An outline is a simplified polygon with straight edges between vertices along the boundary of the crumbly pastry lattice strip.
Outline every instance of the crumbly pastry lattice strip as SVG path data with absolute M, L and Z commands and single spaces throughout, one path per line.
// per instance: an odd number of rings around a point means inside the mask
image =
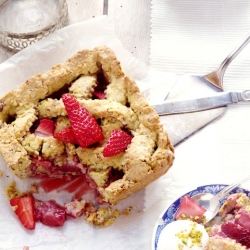
M 10 92 L 0 100 L 0 152 L 7 164 L 18 177 L 23 178 L 30 176 L 30 156 L 42 154 L 42 156 L 53 161 L 53 157 L 59 157 L 55 153 L 49 151 L 51 144 L 54 151 L 58 146 L 60 154 L 68 153 L 69 148 L 61 142 L 59 143 L 53 138 L 38 140 L 39 145 L 33 145 L 29 140 L 35 138 L 30 133 L 30 129 L 35 121 L 42 118 L 55 118 L 60 119 L 67 116 L 63 103 L 57 94 L 63 89 L 71 93 L 77 98 L 81 105 L 85 106 L 94 117 L 100 121 L 100 125 L 104 133 L 105 140 L 94 147 L 88 148 L 70 147 L 70 155 L 73 157 L 77 156 L 83 164 L 87 165 L 105 200 L 114 205 L 131 194 L 139 190 L 167 172 L 174 162 L 174 150 L 167 133 L 162 126 L 158 115 L 148 104 L 134 81 L 126 76 L 121 69 L 120 63 L 116 58 L 113 51 L 104 46 L 89 50 L 82 50 L 65 62 L 57 65 L 44 74 L 38 74 L 30 78 L 15 91 Z M 132 143 L 125 152 L 113 157 L 105 158 L 102 154 L 103 147 L 112 130 L 112 129 L 128 129 L 133 135 Z M 105 92 L 106 96 L 105 100 L 91 100 L 93 92 L 98 83 L 98 77 L 101 73 L 108 83 Z M 107 187 L 103 187 L 103 179 L 107 178 L 107 170 L 110 167 L 124 171 L 122 179 L 113 182 Z

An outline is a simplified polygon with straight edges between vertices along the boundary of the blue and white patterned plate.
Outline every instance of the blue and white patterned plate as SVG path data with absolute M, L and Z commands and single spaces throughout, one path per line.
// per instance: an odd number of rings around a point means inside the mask
M 159 238 L 160 235 L 165 226 L 171 222 L 174 221 L 174 216 L 176 212 L 179 207 L 181 200 L 183 196 L 187 195 L 191 197 L 197 194 L 202 193 L 207 193 L 216 194 L 228 185 L 220 184 L 214 184 L 212 185 L 208 185 L 197 187 L 198 188 L 187 193 L 180 197 L 174 202 L 162 213 L 157 222 L 154 229 L 152 243 L 152 250 L 157 250 L 157 246 Z M 235 193 L 242 192 L 246 193 L 247 196 L 250 197 L 250 191 L 237 187 L 238 188 L 236 188 L 230 192 L 230 194 Z M 225 201 L 223 200 L 220 202 L 222 203 Z

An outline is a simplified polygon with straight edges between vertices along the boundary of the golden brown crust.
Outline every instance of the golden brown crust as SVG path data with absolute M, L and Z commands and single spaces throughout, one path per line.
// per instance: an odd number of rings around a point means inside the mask
M 121 68 L 120 63 L 116 58 L 114 52 L 104 46 L 89 50 L 82 50 L 65 62 L 55 66 L 49 71 L 43 74 L 38 74 L 30 78 L 15 91 L 11 92 L 0 100 L 0 152 L 4 159 L 15 175 L 21 178 L 29 177 L 31 173 L 30 166 L 31 162 L 30 157 L 40 155 L 44 158 L 55 162 L 64 161 L 66 156 L 78 157 L 83 165 L 87 165 L 91 176 L 96 182 L 104 199 L 113 205 L 144 187 L 167 172 L 174 162 L 174 150 L 169 140 L 167 132 L 163 130 L 159 117 L 153 108 L 149 106 L 135 82 L 124 74 Z M 57 129 L 67 127 L 68 121 L 66 112 L 61 99 L 52 97 L 56 92 L 65 88 L 97 119 L 100 120 L 105 139 L 95 147 L 85 148 L 70 146 L 57 141 L 53 137 L 44 139 L 38 138 L 30 132 L 30 128 L 37 119 L 46 118 L 59 120 Z M 125 128 L 133 134 L 133 139 L 131 144 L 125 152 L 112 157 L 103 157 L 102 152 L 106 141 L 113 129 L 120 129 Z M 103 100 L 95 100 L 91 99 L 98 80 L 98 75 L 101 71 L 108 83 L 105 93 L 107 97 Z M 123 178 L 115 181 L 106 187 L 105 183 L 108 177 L 108 171 L 110 167 L 124 172 Z

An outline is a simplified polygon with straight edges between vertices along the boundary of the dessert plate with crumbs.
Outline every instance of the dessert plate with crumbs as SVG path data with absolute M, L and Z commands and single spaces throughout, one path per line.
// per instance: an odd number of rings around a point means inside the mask
M 239 187 L 232 190 L 228 196 L 220 201 L 221 205 L 220 211 L 214 220 L 206 228 L 202 224 L 201 216 L 185 217 L 179 217 L 176 215 L 180 214 L 180 210 L 188 212 L 190 208 L 198 214 L 202 211 L 203 207 L 193 205 L 191 198 L 188 198 L 201 193 L 210 193 L 215 195 L 228 185 L 221 184 L 213 184 L 198 187 L 175 200 L 159 217 L 154 227 L 151 248 L 153 250 L 160 250 L 169 249 L 173 250 L 186 249 L 196 250 L 201 249 L 210 250 L 235 249 L 240 250 L 249 249 L 250 243 L 250 228 L 242 229 L 240 222 L 237 216 L 241 216 L 244 224 L 248 221 L 250 222 L 250 215 L 249 211 L 250 205 L 250 191 Z M 228 229 L 229 233 L 233 233 L 235 238 L 233 239 L 226 235 L 222 229 L 222 225 Z M 241 241 L 241 235 L 245 239 Z M 244 234 L 248 235 L 246 238 Z

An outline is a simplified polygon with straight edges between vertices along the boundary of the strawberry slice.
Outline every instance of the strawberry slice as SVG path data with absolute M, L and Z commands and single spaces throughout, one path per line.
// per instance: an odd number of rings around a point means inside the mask
M 34 133 L 35 133 L 36 136 L 44 137 L 53 136 L 54 131 L 55 127 L 55 123 L 51 120 L 47 119 L 42 119 L 39 124 Z
M 84 175 L 80 176 L 79 176 L 70 182 L 65 186 L 57 190 L 58 192 L 63 191 L 63 190 L 69 192 L 67 193 L 72 193 L 76 191 L 86 180 Z
M 175 215 L 175 219 L 177 220 L 178 219 L 183 215 L 187 216 L 185 217 L 187 218 L 191 218 L 196 216 L 201 217 L 206 211 L 206 209 L 201 206 L 201 205 L 194 201 L 191 197 L 187 196 L 184 196 L 181 201 L 180 204 L 180 206 Z
M 48 178 L 43 178 L 38 184 L 38 186 L 42 188 L 45 193 L 49 193 L 50 192 L 58 189 L 73 181 L 74 179 L 78 177 L 79 176 L 69 176 L 72 177 L 67 179 L 65 178 L 52 178 L 54 179 Z
M 132 136 L 129 135 L 125 132 L 121 130 L 113 130 L 104 148 L 103 153 L 104 157 L 108 157 L 116 155 L 126 150 L 129 145 L 130 145 L 132 140 Z
M 68 143 L 74 144 L 78 144 L 77 140 L 74 134 L 72 127 L 68 127 L 54 133 L 54 138 L 61 141 Z
M 58 227 L 63 225 L 66 219 L 66 208 L 63 207 L 58 204 L 53 200 L 46 201 L 42 201 L 36 200 L 35 204 L 35 208 L 34 212 L 36 221 L 39 221 L 44 224 L 51 227 Z
M 10 204 L 13 208 L 20 221 L 26 229 L 31 230 L 35 229 L 34 207 L 34 201 L 32 196 L 26 196 L 22 197 L 14 198 L 10 200 Z
M 235 240 L 239 243 L 247 247 L 248 248 L 250 248 L 250 231 L 249 231 L 243 227 L 238 224 L 233 223 L 235 222 L 230 221 L 228 222 L 226 222 L 221 225 L 221 231 L 228 237 Z
M 100 127 L 95 119 L 91 113 L 89 113 L 87 109 L 80 105 L 76 99 L 70 94 L 63 94 L 62 97 L 71 125 L 75 136 L 80 146 L 85 148 L 92 144 L 96 142 L 98 142 L 104 139 L 103 133 Z

